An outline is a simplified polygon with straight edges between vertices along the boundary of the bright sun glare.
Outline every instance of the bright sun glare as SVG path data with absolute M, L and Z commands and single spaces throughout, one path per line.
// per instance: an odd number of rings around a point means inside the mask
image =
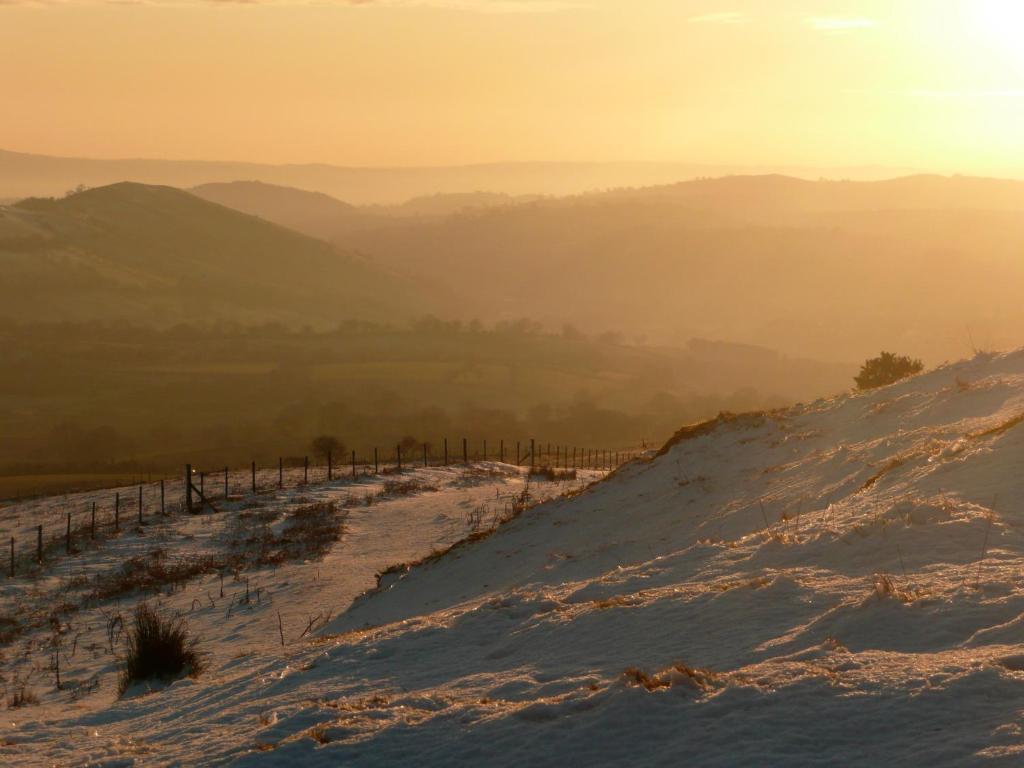
M 1024 0 L 972 0 L 970 8 L 983 39 L 981 43 L 996 46 L 999 54 L 1012 63 L 1020 74 L 1024 75 Z

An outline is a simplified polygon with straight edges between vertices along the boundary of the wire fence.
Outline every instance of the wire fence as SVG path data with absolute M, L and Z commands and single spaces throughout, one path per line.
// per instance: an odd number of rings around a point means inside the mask
M 459 466 L 491 461 L 550 472 L 579 470 L 612 471 L 643 452 L 637 449 L 595 449 L 531 440 L 521 441 L 472 442 L 464 438 L 455 442 L 445 439 L 437 446 L 406 441 L 387 449 L 375 447 L 361 455 L 355 450 L 338 457 L 332 448 L 312 457 L 279 457 L 275 467 L 252 461 L 248 467 L 194 467 L 187 463 L 179 479 L 164 479 L 131 487 L 93 491 L 77 495 L 73 501 L 41 500 L 27 510 L 36 519 L 26 526 L 9 506 L 3 510 L 8 536 L 7 578 L 37 573 L 48 564 L 73 555 L 133 527 L 140 528 L 155 519 L 165 520 L 176 515 L 219 512 L 218 504 L 229 503 L 290 488 L 357 481 L 379 475 L 391 475 L 420 468 Z

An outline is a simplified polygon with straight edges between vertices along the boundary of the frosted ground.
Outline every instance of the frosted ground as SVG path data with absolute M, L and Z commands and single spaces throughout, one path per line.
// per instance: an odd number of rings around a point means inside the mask
M 488 537 L 383 579 L 379 589 L 357 597 L 374 569 L 400 551 L 410 558 L 459 534 L 444 527 L 479 500 L 454 477 L 441 490 L 394 498 L 393 515 L 376 516 L 385 506 L 348 514 L 348 530 L 323 561 L 285 566 L 258 577 L 273 601 L 225 614 L 224 601 L 188 615 L 214 657 L 207 674 L 116 701 L 111 654 L 101 655 L 101 688 L 76 700 L 39 682 L 40 705 L 5 712 L 3 757 L 11 764 L 460 765 L 1024 765 L 1024 530 L 1024 351 L 952 364 L 872 393 L 843 395 L 770 414 L 727 418 L 684 431 L 656 459 L 630 464 L 584 492 L 536 506 Z M 163 598 L 165 606 L 184 610 L 216 586 L 209 580 Z M 295 604 L 284 650 L 276 637 L 276 609 Z M 299 640 L 304 615 L 323 610 L 333 617 Z M 476 491 L 493 499 L 496 491 L 487 480 Z M 521 477 L 500 480 L 513 494 Z

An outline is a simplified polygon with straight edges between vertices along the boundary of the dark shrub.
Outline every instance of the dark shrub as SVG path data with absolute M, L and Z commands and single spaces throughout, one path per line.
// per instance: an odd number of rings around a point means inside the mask
M 183 621 L 162 617 L 146 604 L 142 602 L 135 610 L 131 629 L 127 638 L 127 654 L 119 683 L 119 689 L 122 694 L 133 683 L 151 679 L 170 680 L 185 674 L 198 675 L 205 666 L 196 648 L 197 640 L 190 637 Z
M 921 361 L 905 356 L 899 356 L 889 352 L 882 352 L 879 357 L 869 359 L 863 364 L 859 375 L 854 378 L 859 390 L 866 390 L 888 385 L 907 377 L 919 373 L 924 369 Z

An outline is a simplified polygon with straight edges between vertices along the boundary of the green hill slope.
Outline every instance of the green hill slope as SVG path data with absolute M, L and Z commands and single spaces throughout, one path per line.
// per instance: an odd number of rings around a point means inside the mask
M 430 310 L 406 282 L 379 269 L 361 257 L 328 244 L 172 188 L 120 183 L 57 199 L 30 199 L 0 209 L 0 314 L 21 320 L 129 320 L 162 326 L 187 320 L 256 322 L 275 321 L 320 326 L 351 318 L 383 320 Z

